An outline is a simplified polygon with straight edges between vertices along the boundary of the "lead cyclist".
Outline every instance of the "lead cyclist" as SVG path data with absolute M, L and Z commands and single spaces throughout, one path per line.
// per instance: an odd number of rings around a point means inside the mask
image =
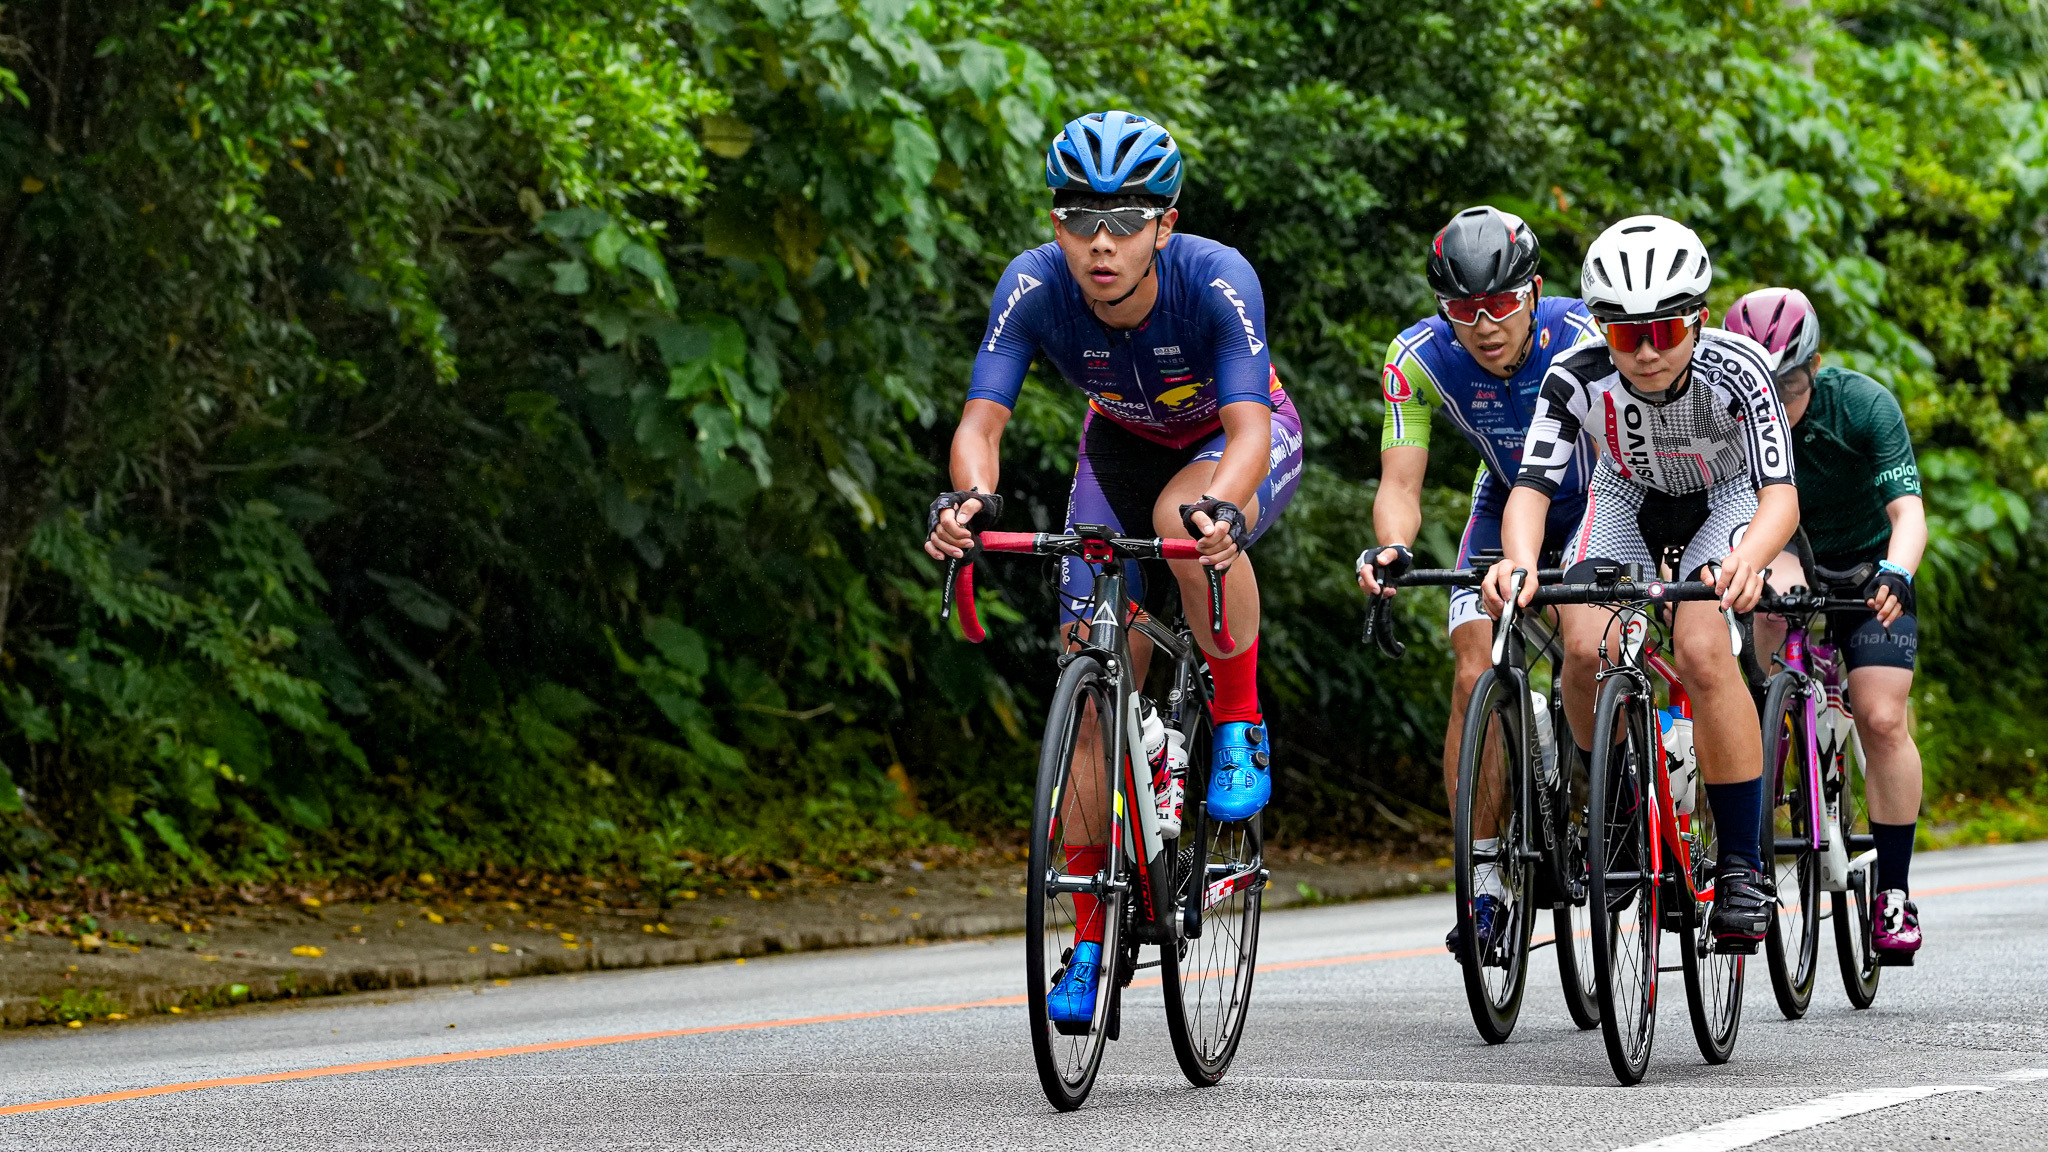
M 1483 593 L 1489 612 L 1499 614 L 1516 568 L 1535 572 L 1551 494 L 1575 457 L 1582 428 L 1593 432 L 1600 460 L 1588 490 L 1586 511 L 1565 560 L 1576 568 L 1596 559 L 1654 567 L 1667 546 L 1683 548 L 1678 579 L 1709 579 L 1722 594 L 1720 601 L 1679 603 L 1672 631 L 1674 655 L 1693 708 L 1695 745 L 1720 844 L 1709 930 L 1723 951 L 1754 952 L 1764 936 L 1773 904 L 1761 875 L 1762 753 L 1757 709 L 1730 646 L 1720 610 L 1750 611 L 1764 590 L 1762 574 L 1797 529 L 1799 510 L 1787 425 L 1763 348 L 1747 337 L 1704 327 L 1712 268 L 1704 246 L 1690 228 L 1661 216 L 1636 216 L 1611 226 L 1587 249 L 1580 292 L 1606 340 L 1580 346 L 1554 364 L 1544 384 L 1502 527 L 1504 559 L 1487 574 Z M 1581 757 L 1590 756 L 1598 656 L 1610 617 L 1597 608 L 1579 605 L 1559 613 L 1565 640 L 1564 701 Z M 1532 579 L 1521 590 L 1525 606 L 1536 592 Z
M 1221 243 L 1176 232 L 1183 156 L 1165 129 L 1141 116 L 1113 110 L 1071 120 L 1047 150 L 1053 241 L 1015 257 L 998 282 L 951 455 L 952 490 L 933 501 L 925 550 L 935 559 L 960 558 L 1003 511 L 998 487 L 1001 439 L 1031 362 L 1040 355 L 1090 398 L 1065 525 L 1104 524 L 1118 533 L 1198 540 L 1202 559 L 1168 563 L 1190 617 L 1208 602 L 1205 565 L 1230 572 L 1225 595 L 1235 649 L 1223 654 L 1205 629 L 1194 630 L 1214 685 L 1214 735 L 1207 808 L 1217 821 L 1245 821 L 1264 807 L 1271 794 L 1270 745 L 1256 690 L 1259 587 L 1246 548 L 1275 523 L 1298 487 L 1302 468 L 1302 424 L 1270 364 L 1260 283 L 1243 256 Z M 1090 1020 L 1100 983 L 1102 915 L 1096 898 L 1076 895 L 1077 943 L 1047 1004 L 1053 1021 Z M 1070 638 L 1093 585 L 1088 564 L 1068 558 L 1061 565 L 1062 630 Z M 1103 868 L 1107 846 L 1068 846 L 1067 872 L 1088 876 Z M 1084 812 L 1101 812 L 1107 798 L 1079 777 L 1065 802 Z M 1134 673 L 1142 684 L 1151 646 L 1132 634 Z M 1096 756 L 1097 725 L 1086 724 L 1076 761 Z M 1132 563 L 1129 583 L 1134 599 L 1145 600 L 1142 570 Z

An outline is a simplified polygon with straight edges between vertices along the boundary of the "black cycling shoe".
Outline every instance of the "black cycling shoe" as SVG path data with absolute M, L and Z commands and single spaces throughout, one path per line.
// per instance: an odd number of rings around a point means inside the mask
M 1754 954 L 1765 937 L 1774 901 L 1759 870 L 1740 857 L 1721 858 L 1716 869 L 1715 897 L 1708 923 L 1709 932 L 1715 942 L 1716 950 L 1725 953 Z

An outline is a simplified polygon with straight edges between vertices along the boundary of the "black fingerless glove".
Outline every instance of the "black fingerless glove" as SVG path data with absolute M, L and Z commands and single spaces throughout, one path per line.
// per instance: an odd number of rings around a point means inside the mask
M 1911 579 L 1901 573 L 1889 571 L 1881 571 L 1868 582 L 1863 590 L 1865 599 L 1874 599 L 1880 588 L 1889 588 L 1902 604 L 1904 612 L 1911 614 L 1916 613 L 1916 596 Z
M 1248 530 L 1243 512 L 1236 504 L 1211 497 L 1204 496 L 1200 501 L 1180 506 L 1181 517 L 1185 528 L 1193 538 L 1199 539 L 1205 534 L 1194 524 L 1193 515 L 1198 512 L 1206 514 L 1213 521 L 1227 524 L 1230 537 L 1241 551 L 1247 546 Z
M 950 509 L 957 510 L 970 500 L 977 500 L 981 502 L 980 510 L 966 522 L 970 532 L 978 533 L 992 528 L 999 522 L 1005 503 L 1000 495 L 970 490 L 941 493 L 932 503 L 928 515 L 927 536 L 936 530 L 942 512 Z
M 1413 566 L 1413 552 L 1407 545 L 1394 544 L 1369 548 L 1360 555 L 1360 568 L 1367 564 L 1373 564 L 1384 577 L 1398 579 L 1406 574 Z M 1397 553 L 1392 561 L 1382 564 L 1377 559 L 1381 554 L 1390 550 Z

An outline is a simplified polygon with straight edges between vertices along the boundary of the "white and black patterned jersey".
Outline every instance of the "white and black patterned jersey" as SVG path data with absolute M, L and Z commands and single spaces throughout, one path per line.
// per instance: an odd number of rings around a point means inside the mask
M 1762 347 L 1747 337 L 1703 326 L 1698 332 L 1688 378 L 1671 400 L 1649 399 L 1631 387 L 1615 367 L 1608 344 L 1588 341 L 1553 362 L 1544 382 L 1527 437 L 1516 484 L 1553 494 L 1573 461 L 1583 429 L 1599 444 L 1600 467 L 1637 486 L 1674 495 L 1696 493 L 1744 476 L 1752 489 L 1795 482 L 1787 421 Z

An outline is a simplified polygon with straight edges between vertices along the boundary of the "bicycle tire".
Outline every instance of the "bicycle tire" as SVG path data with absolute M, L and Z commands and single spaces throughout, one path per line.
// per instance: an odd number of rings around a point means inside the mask
M 1525 840 L 1523 791 L 1530 785 L 1527 744 L 1521 720 L 1526 692 L 1515 679 L 1502 680 L 1493 668 L 1483 673 L 1473 690 L 1461 746 L 1458 794 L 1454 817 L 1454 871 L 1461 968 L 1474 1024 L 1489 1045 L 1507 1041 L 1518 1019 L 1526 983 L 1530 939 L 1534 918 L 1534 865 L 1519 852 Z M 1477 861 L 1473 845 L 1475 821 L 1484 801 L 1492 803 L 1500 851 L 1493 862 L 1509 917 L 1500 948 L 1483 957 L 1475 954 L 1475 902 L 1478 897 Z M 1497 756 L 1501 769 L 1496 788 L 1481 781 L 1488 755 Z
M 1559 817 L 1558 851 L 1563 855 L 1560 870 L 1565 877 L 1553 915 L 1553 929 L 1563 995 L 1569 1015 L 1579 1030 L 1590 1030 L 1600 1027 L 1600 1012 L 1591 933 L 1591 901 L 1587 878 L 1587 823 L 1590 813 L 1582 798 L 1588 795 L 1583 761 L 1574 764 L 1572 776 L 1563 776 L 1552 800 Z M 1565 765 L 1565 738 L 1559 741 L 1560 773 Z M 1561 720 L 1553 728 L 1561 734 L 1567 730 Z
M 1179 931 L 1177 941 L 1161 946 L 1163 989 L 1169 1033 L 1176 1059 L 1189 1082 L 1197 1087 L 1212 1087 L 1224 1077 L 1241 1042 L 1252 990 L 1265 884 L 1262 827 L 1258 814 L 1243 822 L 1219 823 L 1208 820 L 1204 801 L 1194 803 L 1188 846 L 1174 845 L 1173 858 L 1184 863 L 1180 901 L 1206 901 L 1212 885 L 1244 876 L 1251 883 L 1201 909 L 1199 937 Z M 1184 728 L 1189 754 L 1189 795 L 1205 796 L 1214 733 L 1206 704 L 1198 700 L 1190 708 L 1191 722 Z
M 1876 881 L 1875 867 L 1867 866 L 1850 874 L 1848 891 L 1831 893 L 1838 961 L 1848 999 L 1855 1009 L 1867 1009 L 1874 1003 L 1882 970 L 1874 945 Z M 1852 761 L 1847 747 L 1837 752 L 1837 779 L 1840 785 L 1841 834 L 1848 835 L 1857 823 L 1856 797 L 1863 794 L 1858 787 L 1861 761 Z M 1859 746 L 1852 738 L 1850 746 Z
M 1615 1075 L 1623 1085 L 1637 1084 L 1646 1072 L 1655 1032 L 1661 927 L 1659 913 L 1660 884 L 1643 874 L 1649 862 L 1654 779 L 1646 774 L 1651 750 L 1661 756 L 1661 746 L 1648 736 L 1648 703 L 1632 674 L 1612 675 L 1603 683 L 1597 701 L 1588 789 L 1596 817 L 1588 822 L 1589 877 L 1595 969 L 1604 1045 Z M 1619 723 L 1621 740 L 1613 740 Z
M 1051 878 L 1068 868 L 1065 847 L 1112 844 L 1109 821 L 1119 781 L 1109 762 L 1118 687 L 1095 658 L 1081 655 L 1067 665 L 1054 693 L 1039 761 L 1031 844 L 1027 863 L 1026 996 L 1035 1064 L 1044 1093 L 1056 1109 L 1067 1112 L 1080 1107 L 1092 1090 L 1108 1040 L 1128 888 L 1120 892 L 1115 885 L 1130 871 L 1120 852 L 1108 852 L 1102 869 L 1109 888 L 1097 894 L 1102 922 L 1102 964 L 1094 1012 L 1084 1034 L 1063 1033 L 1048 1014 L 1048 996 L 1070 956 L 1081 923 L 1074 894 L 1057 891 Z M 1102 773 L 1110 802 L 1096 820 L 1068 829 L 1076 747 L 1084 724 L 1098 725 L 1105 763 L 1089 766 Z
M 1708 928 L 1709 903 L 1693 899 L 1689 891 L 1675 890 L 1674 897 L 1682 902 L 1682 968 L 1691 1025 L 1699 1050 L 1707 1063 L 1717 1065 L 1730 1060 L 1740 1029 L 1747 955 L 1714 951 Z M 1694 872 L 1692 888 L 1699 891 L 1712 879 L 1719 848 L 1710 805 L 1698 805 L 1691 816 L 1689 839 Z
M 1765 951 L 1775 998 L 1785 1019 L 1800 1019 L 1809 1009 L 1818 970 L 1820 883 L 1818 854 L 1811 848 L 1811 777 L 1807 769 L 1808 729 L 1802 675 L 1786 670 L 1771 679 L 1763 715 L 1767 808 L 1761 847 L 1765 875 L 1773 878 L 1777 905 L 1766 935 Z M 1776 844 L 1782 839 L 1803 845 L 1780 852 Z

